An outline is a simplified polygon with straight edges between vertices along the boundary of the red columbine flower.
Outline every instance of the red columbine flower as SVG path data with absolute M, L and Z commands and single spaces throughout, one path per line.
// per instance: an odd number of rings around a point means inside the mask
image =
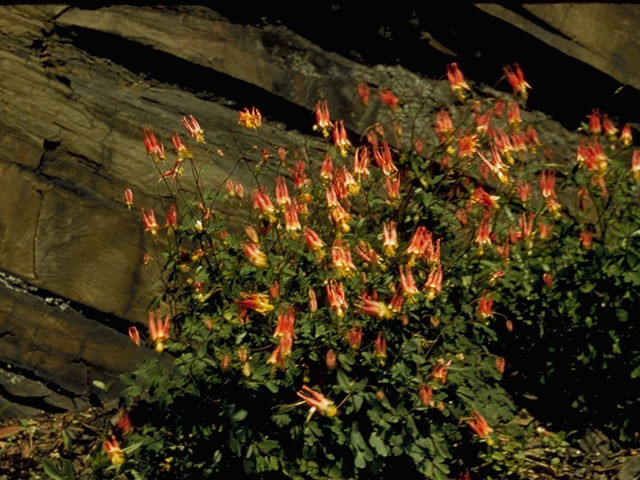
M 243 297 L 243 300 L 236 300 L 236 302 L 243 308 L 255 311 L 263 315 L 265 315 L 276 307 L 270 304 L 268 295 L 265 294 L 241 292 L 241 296 Z
M 383 246 L 385 253 L 385 255 L 389 257 L 395 255 L 395 252 L 398 246 L 397 232 L 396 227 L 396 222 L 392 221 L 383 224 Z
M 511 136 L 511 140 L 515 151 L 518 152 L 524 153 L 527 151 L 526 140 L 526 132 L 513 132 Z
M 346 340 L 350 348 L 354 351 L 358 350 L 361 347 L 363 329 L 362 326 L 353 325 L 351 329 L 347 332 L 346 336 Z
M 284 214 L 285 230 L 290 233 L 291 233 L 293 237 L 297 237 L 297 232 L 299 232 L 302 228 L 298 218 L 297 209 L 297 203 L 295 202 L 287 207 L 286 208 Z
M 607 114 L 605 113 L 602 120 L 602 128 L 605 134 L 606 134 L 610 141 L 614 142 L 616 138 L 616 135 L 619 130 L 613 123 Z
M 353 248 L 357 255 L 358 254 L 364 263 L 371 265 L 380 264 L 381 260 L 379 256 L 375 250 L 366 242 L 364 240 L 360 240 L 359 244 Z
M 294 181 L 294 189 L 301 189 L 309 184 L 309 180 L 305 174 L 306 164 L 303 160 L 299 160 L 291 171 Z
M 273 300 L 277 300 L 279 298 L 279 294 L 280 290 L 279 283 L 278 281 L 274 281 L 270 286 L 268 292 L 269 290 L 269 298 Z
M 396 175 L 395 179 L 391 180 L 391 177 L 385 177 L 385 186 L 387 195 L 390 201 L 393 202 L 399 200 L 400 194 L 400 188 L 401 184 L 400 179 L 400 175 Z
M 473 418 L 466 420 L 468 424 L 472 429 L 480 438 L 484 438 L 488 436 L 493 430 L 488 424 L 485 419 L 476 409 L 472 411 Z M 490 443 L 489 441 L 486 443 Z
M 149 334 L 151 341 L 155 343 L 155 348 L 158 353 L 161 353 L 164 349 L 166 341 L 169 339 L 170 333 L 170 314 L 166 315 L 163 321 L 158 311 L 154 312 L 149 312 L 148 317 Z
M 589 121 L 588 128 L 589 132 L 595 135 L 599 135 L 602 130 L 601 119 L 600 115 L 599 110 L 593 109 L 591 114 L 587 115 Z
M 493 317 L 493 312 L 492 308 L 493 304 L 493 300 L 490 294 L 483 294 L 478 300 L 478 314 L 483 318 L 489 318 Z
M 109 458 L 110 462 L 114 465 L 118 466 L 124 464 L 124 457 L 123 450 L 121 449 L 118 441 L 113 434 L 110 439 L 105 439 L 104 444 L 104 448 Z
M 380 319 L 388 319 L 392 317 L 392 313 L 384 302 L 374 300 L 367 298 L 361 298 L 361 303 L 356 304 L 357 308 L 363 313 L 376 317 Z
M 309 248 L 315 253 L 317 258 L 322 258 L 324 255 L 324 248 L 326 245 L 315 231 L 305 226 L 303 234 L 306 242 Z
M 535 213 L 529 213 L 528 220 L 524 213 L 518 219 L 518 224 L 523 237 L 526 241 L 532 235 L 533 229 L 533 221 L 535 217 Z
M 340 153 L 343 158 L 347 156 L 347 151 L 351 144 L 348 139 L 345 127 L 344 126 L 344 122 L 341 120 L 336 122 L 334 132 L 333 130 L 334 142 L 334 146 L 338 149 Z
M 398 170 L 393 161 L 391 151 L 388 142 L 383 141 L 379 147 L 373 149 L 374 157 L 377 165 L 382 171 L 385 176 L 390 176 L 395 174 Z
M 177 166 L 186 158 L 193 158 L 193 155 L 189 151 L 185 144 L 182 141 L 176 129 L 172 136 L 172 142 L 177 155 L 176 167 L 175 165 L 173 169 L 177 170 Z
M 446 383 L 446 379 L 448 374 L 448 369 L 453 362 L 450 360 L 446 361 L 442 358 L 439 358 L 437 362 L 432 371 L 431 375 L 434 381 L 443 385 Z
M 338 409 L 335 405 L 334 402 L 328 399 L 322 394 L 315 391 L 306 385 L 302 385 L 302 390 L 297 392 L 297 396 L 303 400 L 311 409 L 310 416 L 317 410 L 322 416 L 332 417 L 338 414 Z
M 159 226 L 156 220 L 154 211 L 151 207 L 146 213 L 144 209 L 141 209 L 144 228 L 145 228 L 145 232 L 149 232 L 153 235 L 156 235 L 159 228 Z
M 188 120 L 184 115 L 182 118 L 182 122 L 186 130 L 191 137 L 195 139 L 197 143 L 205 143 L 204 133 L 199 124 L 193 116 L 194 115 L 190 115 Z
M 520 111 L 519 103 L 511 101 L 513 102 L 509 102 L 508 107 L 507 113 L 508 121 L 509 126 L 514 130 L 517 130 L 522 122 Z
M 491 240 L 490 236 L 491 232 L 491 228 L 490 215 L 489 210 L 485 210 L 482 221 L 478 227 L 476 236 L 474 240 L 478 245 L 481 252 L 483 245 L 491 245 Z
M 123 434 L 127 434 L 133 430 L 133 426 L 128 412 L 124 409 L 120 409 L 117 413 L 115 417 L 116 422 L 118 427 Z
M 627 123 L 623 128 L 620 135 L 620 141 L 621 141 L 623 145 L 627 146 L 631 144 L 632 142 L 632 134 L 630 126 Z
M 532 125 L 528 125 L 525 132 L 526 138 L 526 142 L 531 148 L 531 150 L 534 154 L 536 151 L 536 147 L 540 146 L 541 143 L 538 137 L 537 131 L 535 129 Z
M 244 245 L 243 252 L 249 261 L 255 266 L 259 268 L 263 268 L 267 266 L 268 260 L 266 254 L 262 252 L 259 245 L 253 242 L 249 242 Z
M 513 89 L 514 95 L 519 93 L 523 100 L 526 100 L 528 95 L 527 89 L 533 88 L 525 81 L 523 73 L 518 63 L 513 64 L 513 69 L 509 66 L 505 66 L 503 69 L 506 76 Z
M 241 199 L 244 198 L 244 189 L 243 185 L 239 182 L 235 185 L 235 190 L 237 197 Z
M 287 307 L 282 311 L 280 312 L 277 318 L 277 325 L 273 335 L 274 338 L 284 336 L 289 336 L 295 339 L 294 326 L 295 320 L 293 307 Z
M 379 95 L 380 100 L 392 110 L 395 110 L 400 100 L 392 91 L 387 89 L 383 89 Z
M 248 129 L 257 129 L 261 127 L 262 117 L 260 113 L 255 106 L 251 110 L 247 108 L 239 112 L 239 123 L 243 128 Z
M 384 365 L 386 361 L 387 355 L 387 351 L 386 338 L 383 331 L 379 331 L 374 345 L 374 356 L 377 360 L 380 365 Z
M 370 89 L 367 83 L 363 82 L 362 82 L 358 84 L 358 91 L 361 102 L 364 106 L 368 106 L 370 99 Z
M 463 75 L 459 68 L 456 62 L 447 65 L 447 75 L 450 85 L 452 91 L 457 94 L 460 100 L 465 100 L 465 95 L 464 90 L 470 91 L 470 87 L 465 80 Z
M 330 181 L 333 177 L 333 169 L 332 158 L 330 154 L 326 153 L 321 166 L 320 175 L 321 179 L 325 181 Z
M 344 290 L 343 284 L 334 280 L 330 280 L 328 284 L 326 285 L 327 295 L 330 305 L 331 310 L 333 310 L 338 317 L 343 317 L 347 306 Z
M 253 208 L 260 210 L 260 216 L 267 218 L 269 222 L 275 221 L 275 208 L 271 200 L 268 195 L 264 186 L 262 186 L 258 189 L 259 188 L 254 189 L 254 195 Z
M 553 224 L 548 225 L 545 223 L 539 222 L 538 227 L 540 240 L 544 240 L 548 239 L 553 227 Z
M 523 203 L 525 203 L 529 200 L 531 191 L 531 187 L 529 183 L 525 182 L 518 182 L 517 186 L 516 187 L 518 195 L 520 199 Z
M 275 180 L 275 188 L 276 204 L 280 207 L 284 207 L 291 204 L 291 200 L 289 196 L 287 185 L 284 177 L 278 176 Z
M 399 268 L 400 277 L 400 281 L 403 293 L 404 296 L 408 297 L 409 304 L 415 302 L 415 297 L 419 292 L 414 279 L 411 269 L 410 265 L 404 265 L 404 269 L 402 265 Z
M 353 168 L 353 174 L 357 176 L 358 180 L 369 178 L 368 177 L 370 173 L 368 167 L 370 159 L 369 154 L 369 148 L 365 146 L 361 146 L 355 149 Z
M 175 204 L 171 204 L 166 216 L 165 221 L 164 227 L 167 228 L 177 229 L 178 227 L 177 217 L 177 213 Z
M 551 198 L 555 198 L 555 190 L 554 192 L 555 184 L 555 173 L 551 171 L 547 170 L 543 170 L 541 174 L 540 181 L 540 187 L 542 196 L 546 199 Z
M 293 337 L 289 335 L 283 335 L 279 337 L 279 345 L 275 348 L 270 357 L 267 361 L 267 364 L 274 366 L 278 366 L 282 370 L 284 370 L 286 365 L 286 360 L 290 355 L 292 350 L 293 342 Z
M 350 230 L 349 221 L 351 221 L 351 216 L 339 203 L 336 207 L 331 210 L 330 214 L 330 218 L 335 224 L 338 230 L 343 232 L 347 232 Z
M 162 143 L 157 141 L 157 140 L 151 128 L 145 127 L 143 130 L 143 139 L 146 150 L 148 155 L 152 155 L 154 162 L 157 162 L 161 159 L 165 159 L 164 148 Z
M 592 244 L 592 242 L 593 232 L 589 230 L 583 230 L 580 234 L 580 240 L 582 247 L 586 249 L 590 249 Z
M 544 272 L 542 276 L 543 282 L 548 289 L 551 289 L 553 285 L 553 279 L 552 274 L 548 272 Z
M 474 134 L 461 137 L 458 141 L 458 157 L 462 159 L 465 158 L 472 158 L 475 154 L 477 150 L 478 135 Z
M 125 203 L 130 210 L 131 208 L 131 207 L 133 204 L 133 194 L 131 190 L 132 189 L 127 188 L 124 193 Z
M 309 310 L 311 313 L 315 313 L 318 309 L 317 300 L 316 294 L 314 289 L 310 287 L 308 290 L 309 300 Z
M 343 243 L 342 239 L 339 238 L 335 240 L 331 249 L 332 263 L 331 267 L 336 269 L 337 278 L 348 277 L 352 277 L 355 275 L 356 269 L 355 265 L 353 264 L 352 257 L 349 246 Z
M 330 116 L 327 99 L 323 101 L 319 100 L 316 105 L 316 123 L 313 127 L 313 131 L 321 131 L 324 137 L 327 138 L 333 126 L 332 122 L 330 120 Z
M 436 113 L 436 118 L 435 131 L 440 141 L 440 143 L 444 143 L 451 135 L 455 130 L 452 120 L 448 111 L 446 110 L 441 110 Z
M 128 335 L 131 341 L 135 346 L 139 347 L 140 345 L 140 337 L 138 329 L 134 326 L 131 326 L 128 330 Z
M 245 229 L 245 233 L 250 240 L 255 243 L 259 243 L 259 238 L 258 234 L 255 229 L 251 226 L 246 226 Z
M 422 258 L 431 244 L 432 247 L 432 234 L 423 226 L 419 226 L 414 233 L 409 245 L 405 251 L 405 254 L 410 255 L 409 265 L 414 266 L 416 258 Z
M 429 386 L 423 384 L 419 390 L 419 394 L 420 400 L 423 406 L 427 407 L 433 405 L 432 399 L 433 387 Z
M 640 180 L 640 149 L 634 149 L 631 160 L 631 172 L 633 176 L 635 181 L 636 181 Z
M 442 289 L 442 285 L 443 275 L 442 267 L 439 267 L 435 270 L 431 270 L 428 276 L 426 281 L 425 288 L 427 291 L 427 299 L 432 300 L 440 293 Z

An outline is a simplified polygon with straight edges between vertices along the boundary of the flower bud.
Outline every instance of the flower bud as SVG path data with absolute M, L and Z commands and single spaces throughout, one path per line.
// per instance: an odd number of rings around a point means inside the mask
M 230 367 L 231 362 L 232 358 L 230 354 L 228 353 L 222 353 L 220 357 L 220 367 L 223 372 L 226 372 Z
M 337 357 L 335 351 L 331 349 L 327 351 L 326 356 L 326 365 L 328 369 L 333 369 L 336 367 L 337 363 Z

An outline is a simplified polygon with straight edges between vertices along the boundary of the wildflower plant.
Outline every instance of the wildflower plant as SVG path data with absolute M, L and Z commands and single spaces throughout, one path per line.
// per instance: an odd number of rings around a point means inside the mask
M 386 112 L 384 121 L 370 126 L 358 140 L 339 119 L 331 119 L 329 102 L 318 100 L 315 130 L 328 142 L 318 159 L 302 146 L 273 153 L 267 144 L 240 155 L 241 164 L 253 169 L 255 184 L 251 190 L 226 178 L 220 185 L 203 185 L 202 165 L 179 133 L 173 135 L 176 161 L 167 160 L 164 149 L 149 127 L 143 130 L 147 151 L 175 202 L 167 206 L 163 229 L 151 209 L 142 209 L 143 222 L 157 251 L 161 249 L 163 293 L 150 303 L 149 338 L 159 355 L 123 377 L 122 407 L 132 414 L 128 429 L 119 433 L 122 454 L 113 448 L 96 456 L 96 469 L 128 473 L 133 478 L 207 478 L 216 473 L 261 478 L 380 478 L 400 468 L 418 478 L 440 479 L 481 469 L 485 478 L 528 474 L 524 443 L 536 431 L 513 424 L 515 407 L 500 382 L 512 359 L 502 356 L 505 349 L 516 355 L 541 341 L 532 331 L 542 310 L 548 309 L 541 325 L 547 325 L 553 308 L 565 308 L 570 276 L 595 275 L 578 270 L 578 264 L 596 268 L 593 252 L 603 248 L 621 263 L 637 257 L 638 188 L 633 172 L 640 171 L 640 161 L 630 165 L 631 135 L 607 140 L 601 155 L 596 134 L 580 142 L 581 162 L 555 160 L 532 126 L 523 120 L 519 108 L 530 87 L 518 65 L 504 70 L 515 92 L 522 97 L 489 98 L 473 92 L 456 63 L 446 69 L 452 89 L 451 108 L 437 112 L 433 124 L 417 129 L 416 113 L 388 88 L 373 97 L 367 84 L 357 86 L 364 106 L 379 100 Z M 255 130 L 258 144 L 263 115 L 254 107 L 239 112 L 240 128 Z M 205 134 L 192 116 L 182 121 L 191 140 L 205 144 Z M 608 208 L 627 218 L 623 226 L 606 225 Z M 249 212 L 239 226 L 220 212 L 230 210 Z M 192 175 L 197 186 L 189 198 L 181 176 Z M 632 297 L 607 300 L 623 311 Z M 135 345 L 141 345 L 138 330 L 130 334 Z M 640 282 L 640 274 L 630 274 L 626 282 Z M 134 201 L 130 190 L 125 197 L 130 208 Z M 264 174 L 269 161 L 276 173 Z M 574 289 L 597 288 L 585 282 Z M 553 252 L 571 252 L 558 259 Z

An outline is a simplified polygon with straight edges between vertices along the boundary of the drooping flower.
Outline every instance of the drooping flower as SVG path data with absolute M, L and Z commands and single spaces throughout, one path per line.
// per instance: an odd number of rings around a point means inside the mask
M 521 116 L 519 104 L 513 101 L 509 102 L 507 112 L 507 121 L 512 130 L 517 131 L 519 126 L 523 121 Z
M 197 143 L 204 143 L 205 141 L 204 133 L 199 124 L 193 116 L 194 115 L 190 115 L 188 120 L 184 115 L 182 118 L 182 122 L 187 132 L 191 137 L 195 139 Z
M 164 226 L 165 228 L 176 229 L 178 228 L 177 215 L 176 207 L 174 203 L 172 203 L 167 213 Z
M 310 228 L 305 227 L 303 233 L 306 242 L 309 248 L 315 253 L 318 258 L 322 258 L 324 255 L 324 248 L 326 245 L 315 231 Z
M 289 306 L 281 310 L 277 318 L 277 325 L 274 331 L 273 336 L 275 338 L 283 336 L 290 336 L 291 338 L 295 338 L 294 328 L 295 318 L 293 307 Z
M 616 139 L 616 135 L 619 130 L 613 123 L 607 114 L 605 113 L 602 120 L 602 128 L 605 134 L 609 139 L 610 141 L 614 142 Z
M 640 149 L 634 149 L 631 160 L 631 172 L 633 176 L 635 181 L 636 181 L 640 180 Z
M 356 268 L 353 262 L 351 252 L 349 246 L 343 242 L 341 238 L 337 238 L 334 243 L 331 249 L 332 263 L 331 267 L 336 270 L 336 274 L 338 278 L 347 277 L 349 278 L 354 276 L 356 272 Z
M 387 355 L 387 347 L 386 338 L 384 333 L 381 329 L 378 333 L 374 346 L 374 356 L 377 360 L 380 365 L 384 365 L 386 361 Z
M 291 204 L 291 201 L 286 183 L 285 178 L 279 175 L 275 180 L 275 189 L 276 203 L 279 207 L 283 208 Z
M 385 186 L 388 199 L 392 202 L 399 200 L 400 196 L 400 188 L 401 184 L 400 179 L 400 175 L 396 175 L 392 181 L 391 177 L 385 177 Z
M 314 313 L 318 310 L 317 299 L 316 294 L 314 289 L 310 287 L 308 290 L 309 302 L 308 301 L 309 308 L 310 313 Z
M 342 283 L 334 280 L 330 280 L 328 284 L 326 285 L 327 295 L 330 305 L 331 310 L 339 317 L 343 317 L 347 307 L 346 299 L 344 291 L 344 287 Z
M 420 387 L 419 393 L 419 397 L 422 405 L 426 407 L 431 406 L 433 405 L 432 396 L 433 392 L 433 388 L 424 384 Z
M 590 230 L 583 230 L 580 234 L 580 240 L 582 247 L 586 249 L 590 249 L 592 244 L 593 232 Z
M 143 139 L 147 154 L 152 156 L 153 160 L 157 163 L 161 159 L 165 159 L 165 152 L 163 144 L 160 142 L 158 142 L 151 128 L 145 127 L 143 130 Z
M 141 209 L 144 228 L 145 228 L 145 232 L 149 232 L 153 235 L 156 235 L 158 230 L 159 230 L 159 226 L 156 220 L 154 211 L 151 207 L 146 213 L 145 210 Z
M 243 300 L 236 300 L 236 302 L 243 308 L 255 311 L 263 315 L 265 315 L 271 311 L 275 308 L 269 301 L 269 297 L 265 294 L 240 292 Z
M 131 341 L 136 347 L 140 347 L 140 337 L 138 329 L 134 326 L 131 326 L 128 330 L 128 335 Z
M 517 183 L 516 187 L 518 195 L 520 199 L 523 203 L 525 203 L 529 200 L 531 191 L 531 186 L 529 183 L 521 181 Z
M 392 110 L 395 110 L 400 100 L 391 90 L 387 89 L 383 89 L 379 95 L 380 100 Z
M 415 302 L 415 298 L 419 291 L 416 285 L 412 272 L 410 265 L 404 265 L 404 267 L 401 265 L 399 268 L 400 277 L 400 281 L 403 293 L 403 295 L 407 297 L 409 303 Z
M 440 293 L 442 289 L 443 273 L 442 267 L 439 267 L 435 270 L 431 270 L 428 276 L 425 284 L 425 288 L 427 291 L 427 299 L 432 300 Z
M 252 107 L 252 109 L 244 108 L 244 110 L 238 112 L 239 114 L 239 123 L 243 128 L 248 129 L 257 129 L 261 127 L 262 122 L 262 118 L 261 114 L 256 107 Z
M 155 311 L 156 312 L 149 312 L 148 317 L 149 337 L 152 342 L 154 342 L 156 351 L 160 353 L 164 350 L 165 344 L 170 335 L 170 314 L 166 315 L 163 321 L 159 312 Z
M 358 92 L 360 99 L 361 103 L 365 106 L 369 105 L 370 97 L 370 90 L 369 85 L 365 82 L 360 82 L 358 85 Z
M 488 424 L 485 418 L 476 410 L 472 411 L 473 418 L 467 420 L 468 424 L 477 435 L 481 438 L 486 438 L 493 430 Z
M 378 147 L 373 149 L 374 156 L 377 166 L 381 169 L 383 174 L 386 176 L 394 175 L 398 170 L 395 164 L 394 164 L 390 148 L 388 142 L 384 141 Z
M 247 242 L 244 246 L 243 251 L 248 260 L 255 266 L 259 268 L 263 268 L 267 266 L 268 260 L 266 254 L 262 251 L 257 243 Z
M 271 200 L 268 195 L 264 186 L 262 186 L 258 189 L 259 188 L 254 189 L 254 193 L 253 208 L 260 210 L 260 216 L 267 218 L 269 222 L 275 222 L 275 208 Z
M 451 135 L 455 130 L 450 114 L 447 110 L 441 110 L 436 113 L 435 131 L 439 139 L 440 143 L 444 143 Z
M 333 176 L 333 169 L 332 158 L 330 154 L 326 153 L 322 163 L 320 172 L 320 176 L 323 180 L 328 181 L 332 180 Z
M 327 99 L 323 101 L 319 100 L 316 105 L 316 123 L 313 127 L 313 130 L 322 132 L 323 136 L 326 138 L 328 137 L 331 130 L 333 128 L 333 124 L 330 120 L 330 116 Z
M 620 139 L 621 143 L 625 146 L 629 146 L 632 142 L 633 139 L 631 129 L 630 127 L 627 123 L 623 128 L 620 135 Z
M 398 246 L 397 232 L 396 227 L 396 222 L 391 221 L 383 224 L 383 246 L 386 256 L 389 257 L 393 256 Z
M 493 299 L 490 294 L 483 294 L 478 300 L 478 313 L 480 317 L 485 319 L 493 317 Z
M 309 180 L 305 174 L 306 164 L 304 160 L 299 160 L 291 171 L 294 181 L 294 189 L 298 190 L 308 185 L 309 184 Z
M 598 109 L 593 109 L 591 114 L 587 115 L 588 121 L 588 129 L 591 134 L 595 135 L 599 135 L 602 130 L 601 119 L 600 114 Z
M 491 219 L 490 215 L 489 210 L 485 210 L 483 217 L 483 219 L 478 227 L 475 239 L 474 240 L 479 246 L 481 252 L 484 245 L 491 245 L 491 240 L 490 236 L 491 232 Z
M 419 226 L 412 237 L 409 245 L 405 251 L 405 254 L 410 256 L 409 263 L 411 266 L 415 265 L 416 258 L 422 258 L 429 248 L 433 248 L 432 239 L 432 234 L 423 226 Z
M 126 205 L 129 209 L 130 210 L 134 200 L 133 199 L 133 194 L 131 190 L 132 189 L 127 188 L 124 193 L 125 203 Z
M 473 158 L 477 150 L 478 136 L 477 134 L 461 136 L 458 142 L 458 156 L 460 159 L 469 158 Z
M 353 174 L 357 176 L 358 180 L 366 179 L 370 174 L 368 167 L 370 159 L 369 154 L 369 148 L 366 146 L 361 146 L 355 149 L 353 168 Z
M 105 439 L 104 444 L 104 449 L 107 454 L 112 465 L 118 466 L 124 464 L 124 454 L 122 449 L 121 449 L 118 441 L 113 434 L 110 439 Z
M 286 231 L 292 234 L 293 237 L 297 237 L 297 232 L 299 232 L 302 228 L 298 218 L 297 209 L 297 204 L 296 202 L 286 207 L 284 214 L 285 228 Z
M 328 399 L 321 393 L 317 392 L 306 385 L 303 385 L 301 390 L 297 392 L 297 396 L 303 400 L 311 409 L 309 417 L 317 410 L 322 416 L 331 417 L 337 415 L 338 409 L 334 403 L 334 402 Z
M 388 319 L 392 317 L 392 313 L 384 302 L 378 301 L 368 298 L 361 298 L 361 302 L 356 304 L 357 308 L 363 313 L 376 317 L 380 319 Z
M 470 87 L 465 80 L 463 75 L 459 68 L 456 62 L 447 65 L 447 75 L 450 85 L 452 91 L 457 95 L 460 100 L 464 100 L 466 96 L 464 90 L 470 91 Z
M 547 170 L 543 170 L 540 177 L 540 187 L 542 196 L 546 199 L 549 198 L 555 198 L 555 172 Z
M 175 165 L 173 169 L 177 169 L 177 165 L 184 161 L 185 158 L 193 158 L 193 156 L 184 143 L 183 143 L 177 130 L 175 130 L 172 136 L 172 142 L 177 155 L 176 167 Z
M 346 336 L 346 340 L 350 348 L 354 351 L 358 350 L 361 347 L 363 329 L 362 326 L 357 326 L 354 324 L 351 329 L 347 332 Z
M 505 66 L 503 69 L 508 81 L 512 87 L 514 95 L 519 94 L 523 100 L 526 100 L 528 96 L 527 90 L 533 88 L 525 81 L 523 73 L 518 63 L 515 63 L 512 68 L 509 66 Z
M 431 375 L 434 381 L 442 385 L 446 383 L 447 376 L 448 374 L 448 370 L 452 363 L 450 359 L 446 361 L 442 358 L 439 358 L 434 367 L 432 371 Z
M 342 120 L 335 122 L 335 127 L 333 132 L 334 140 L 334 144 L 340 153 L 343 158 L 347 156 L 347 152 L 351 145 L 350 140 L 349 142 L 344 124 Z

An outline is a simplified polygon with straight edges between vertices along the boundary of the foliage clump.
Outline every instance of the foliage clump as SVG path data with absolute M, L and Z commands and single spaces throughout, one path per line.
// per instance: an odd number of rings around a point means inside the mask
M 479 470 L 484 478 L 526 477 L 531 468 L 524 445 L 534 437 L 558 449 L 562 442 L 547 431 L 513 421 L 516 408 L 500 381 L 512 361 L 500 352 L 516 356 L 532 351 L 527 381 L 539 381 L 561 369 L 544 350 L 557 354 L 579 351 L 566 368 L 584 371 L 584 365 L 617 365 L 628 376 L 639 350 L 630 340 L 635 327 L 630 315 L 638 282 L 638 177 L 640 153 L 632 150 L 628 126 L 619 137 L 611 122 L 596 130 L 596 112 L 578 148 L 578 159 L 556 159 L 519 112 L 530 88 L 517 65 L 504 70 L 519 98 L 484 98 L 473 92 L 455 63 L 446 70 L 456 100 L 437 114 L 432 128 L 418 131 L 415 112 L 387 88 L 372 99 L 369 85 L 359 85 L 361 103 L 380 102 L 386 107 L 385 119 L 369 127 L 357 142 L 342 122 L 331 119 L 327 101 L 318 101 L 315 129 L 328 140 L 320 158 L 304 147 L 259 145 L 262 116 L 256 108 L 240 111 L 240 126 L 256 132 L 257 147 L 239 155 L 239 164 L 251 169 L 256 184 L 250 189 L 229 179 L 214 188 L 203 184 L 202 165 L 179 134 L 173 136 L 176 159 L 170 163 L 151 129 L 145 129 L 145 146 L 174 202 L 165 205 L 165 227 L 159 226 L 153 210 L 143 210 L 143 221 L 156 249 L 164 250 L 162 273 L 164 292 L 150 304 L 149 339 L 162 355 L 125 376 L 119 437 L 109 436 L 107 452 L 96 456 L 97 470 L 125 472 L 132 478 L 207 478 L 217 473 L 258 478 L 380 478 L 400 468 L 415 478 L 442 479 Z M 193 116 L 182 120 L 188 134 L 198 143 L 205 143 L 204 133 Z M 223 210 L 247 211 L 247 224 L 230 226 Z M 588 392 L 576 404 L 588 409 Z M 140 333 L 132 329 L 132 340 L 139 346 Z M 192 191 L 183 175 L 194 177 Z M 125 201 L 134 204 L 130 190 Z

